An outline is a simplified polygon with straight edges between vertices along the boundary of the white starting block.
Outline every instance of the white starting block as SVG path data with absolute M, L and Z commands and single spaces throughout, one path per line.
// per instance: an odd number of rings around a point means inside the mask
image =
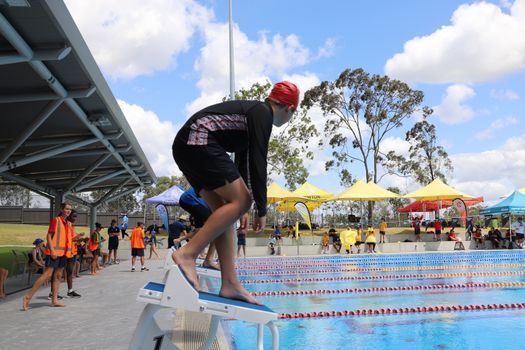
M 197 274 L 201 276 L 206 276 L 216 278 L 220 278 L 221 276 L 220 270 L 204 267 L 202 265 L 204 261 L 203 259 L 199 258 L 196 261 L 196 266 Z M 176 251 L 176 247 L 171 247 L 166 256 L 164 267 L 165 270 L 169 270 L 171 267 L 175 266 L 175 264 L 172 258 L 172 253 Z
M 164 279 L 164 283 L 149 282 L 139 290 L 137 300 L 147 303 L 140 317 L 129 348 L 131 350 L 180 350 L 173 344 L 171 340 L 165 341 L 165 333 L 159 327 L 154 318 L 155 314 L 162 308 L 173 308 L 202 313 L 211 314 L 212 318 L 207 339 L 198 350 L 205 350 L 210 348 L 214 342 L 220 319 L 224 317 L 258 323 L 258 329 L 257 350 L 263 350 L 263 329 L 264 325 L 268 326 L 272 335 L 272 350 L 279 349 L 279 336 L 277 328 L 272 322 L 278 318 L 278 314 L 265 306 L 257 305 L 237 300 L 225 298 L 209 293 L 197 291 L 189 282 L 179 267 L 173 263 L 169 264 L 168 259 L 172 260 L 169 253 L 165 265 L 168 270 Z

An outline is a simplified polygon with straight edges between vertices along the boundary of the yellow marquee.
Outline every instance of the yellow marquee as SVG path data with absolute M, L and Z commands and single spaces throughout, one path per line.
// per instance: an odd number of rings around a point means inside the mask
M 473 198 L 469 195 L 458 191 L 442 182 L 440 179 L 436 179 L 426 186 L 410 193 L 407 194 L 403 197 L 408 198 L 413 198 L 417 200 L 440 200 L 460 198 Z

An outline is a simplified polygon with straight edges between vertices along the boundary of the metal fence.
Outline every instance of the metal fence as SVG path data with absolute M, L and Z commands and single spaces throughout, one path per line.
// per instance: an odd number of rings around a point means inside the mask
M 29 224 L 48 225 L 50 221 L 50 214 L 49 209 L 43 208 L 5 207 L 0 207 L 0 223 Z M 97 217 L 96 221 L 100 223 L 105 227 L 108 227 L 113 219 L 120 223 L 121 221 L 121 213 L 105 213 L 97 213 Z M 89 213 L 83 212 L 79 212 L 77 216 L 76 225 L 81 226 L 89 226 Z M 134 215 L 128 215 L 129 220 L 128 227 L 135 227 L 138 221 L 144 221 L 144 214 L 136 214 Z M 158 215 L 149 213 L 148 214 L 145 222 L 149 224 L 155 222 L 161 224 Z M 175 221 L 175 213 L 170 214 L 170 222 Z

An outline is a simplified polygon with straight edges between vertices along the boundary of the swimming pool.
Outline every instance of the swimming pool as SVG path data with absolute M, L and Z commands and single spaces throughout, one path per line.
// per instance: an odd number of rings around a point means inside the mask
M 257 295 L 258 299 L 282 316 L 276 323 L 280 333 L 281 349 L 429 349 L 523 349 L 521 338 L 525 321 L 525 253 L 517 250 L 470 252 L 324 256 L 239 259 L 237 263 L 239 273 L 246 288 Z M 231 320 L 223 322 L 224 330 L 229 335 L 231 350 L 255 349 L 257 328 L 254 324 Z M 217 281 L 207 280 L 209 288 L 216 291 L 218 287 Z M 265 346 L 270 349 L 270 335 L 265 333 Z

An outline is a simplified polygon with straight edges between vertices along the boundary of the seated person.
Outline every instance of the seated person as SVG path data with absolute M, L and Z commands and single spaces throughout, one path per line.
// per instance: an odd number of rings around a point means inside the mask
M 44 249 L 44 241 L 38 237 L 33 243 L 34 247 L 29 254 L 28 259 L 28 265 L 31 270 L 36 273 L 42 273 L 45 267 L 44 256 L 45 258 Z
M 482 231 L 480 227 L 480 225 L 476 225 L 476 226 L 473 232 L 472 231 L 472 236 L 476 244 L 476 248 L 478 248 L 478 245 L 482 245 L 480 246 L 483 247 L 483 238 Z
M 339 234 L 332 228 L 333 230 L 331 238 L 332 237 L 333 246 L 337 253 L 340 253 L 340 251 L 342 247 L 342 245 Z M 330 231 L 329 233 L 329 238 L 330 236 Z
M 268 243 L 268 247 L 270 250 L 270 255 L 275 255 L 275 251 L 276 239 L 274 235 L 272 234 L 269 238 Z
M 449 241 L 452 241 L 461 242 L 461 239 L 458 237 L 457 236 L 453 228 L 448 232 L 447 236 Z
M 492 242 L 493 248 L 499 248 L 500 246 L 500 244 L 503 240 L 503 238 L 500 231 L 496 228 L 491 227 L 488 233 L 488 239 Z
M 275 229 L 273 233 L 273 234 L 276 239 L 276 243 L 279 244 L 282 238 L 281 230 L 279 225 L 276 225 Z

